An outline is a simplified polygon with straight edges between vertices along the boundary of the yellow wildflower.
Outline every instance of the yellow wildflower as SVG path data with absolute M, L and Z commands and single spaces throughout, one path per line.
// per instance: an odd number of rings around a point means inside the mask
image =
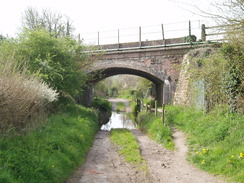
M 232 155 L 231 158 L 234 158 L 234 155 Z
M 202 160 L 202 164 L 205 164 L 205 160 Z
M 56 166 L 53 165 L 50 167 L 54 168 Z
M 196 155 L 197 154 L 200 152 L 196 151 Z
M 203 154 L 207 153 L 207 149 L 202 149 Z
M 244 153 L 240 153 L 239 156 L 241 158 L 243 158 L 244 157 Z

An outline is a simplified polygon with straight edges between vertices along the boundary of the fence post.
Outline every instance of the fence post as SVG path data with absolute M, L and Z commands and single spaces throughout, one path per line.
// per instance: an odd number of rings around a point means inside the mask
M 163 102 L 162 107 L 162 122 L 164 126 L 165 124 L 165 104 Z
M 141 49 L 141 26 L 139 26 L 139 46 Z
M 202 41 L 206 41 L 206 29 L 205 24 L 202 24 L 201 29 L 201 37 Z
M 164 28 L 163 24 L 161 24 L 162 34 L 163 41 L 163 45 L 166 46 L 166 44 L 164 32 Z
M 191 39 L 191 21 L 189 21 L 189 36 Z
M 100 40 L 99 30 L 98 33 L 98 46 L 100 46 L 99 40 Z

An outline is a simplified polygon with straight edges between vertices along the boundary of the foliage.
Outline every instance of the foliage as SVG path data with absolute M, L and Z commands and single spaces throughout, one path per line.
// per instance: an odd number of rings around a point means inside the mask
M 41 81 L 37 78 L 26 74 L 26 68 L 19 69 L 16 62 L 10 59 L 4 60 L 0 57 L 0 115 L 0 129 L 1 133 L 5 133 L 10 130 L 17 130 L 18 132 L 23 131 L 30 129 L 35 128 L 46 115 L 47 109 L 48 104 L 56 100 L 57 100 L 58 93 L 54 90 L 50 88 L 47 84 Z
M 232 112 L 236 111 L 243 112 L 240 106 L 241 106 L 240 102 L 242 102 L 244 93 L 244 88 L 242 83 L 244 79 L 243 71 L 244 65 L 243 61 L 244 57 L 243 52 L 240 48 L 236 48 L 229 43 L 222 45 L 221 49 L 208 49 L 193 50 L 190 54 L 192 58 L 190 62 L 191 66 L 189 68 L 190 77 L 192 82 L 190 96 L 194 91 L 194 82 L 204 80 L 205 90 L 205 96 L 207 111 L 211 111 L 216 105 L 228 103 Z
M 197 38 L 195 35 L 191 35 L 184 37 L 184 42 L 196 42 Z
M 97 98 L 94 98 L 90 105 L 90 107 L 92 107 L 96 109 L 98 109 L 105 112 L 106 111 L 110 111 L 112 110 L 112 106 L 110 102 L 106 100 L 99 98 L 95 97 Z
M 244 143 L 244 119 L 243 115 L 228 113 L 228 106 L 222 106 L 216 106 L 214 110 L 210 113 L 206 114 L 202 111 L 196 110 L 192 108 L 172 106 L 167 106 L 166 120 L 175 125 L 182 130 L 187 133 L 188 137 L 189 151 L 189 159 L 194 163 L 201 168 L 214 174 L 219 174 L 230 177 L 231 179 L 236 181 L 243 182 L 244 180 L 244 171 L 243 173 L 244 161 L 243 156 L 241 156 L 241 152 L 243 155 Z
M 36 182 L 41 183 L 58 183 L 63 182 L 68 178 L 75 168 L 85 161 L 86 155 L 93 141 L 95 133 L 98 128 L 97 116 L 92 110 L 79 106 L 70 106 L 64 109 L 63 113 L 53 115 L 45 124 L 27 135 L 21 135 L 12 138 L 6 137 L 0 138 L 0 182 L 11 183 L 9 182 L 32 183 Z
M 169 126 L 164 126 L 160 117 L 156 117 L 154 114 L 150 113 L 150 114 L 143 112 L 138 114 L 138 123 L 140 130 L 144 131 L 144 132 L 148 133 L 149 137 L 161 144 L 165 147 L 169 149 L 174 149 L 174 146 L 172 132 Z
M 18 39 L 6 41 L 0 48 L 0 51 L 4 52 L 4 57 L 10 56 L 14 56 L 14 59 L 20 64 L 26 64 L 30 73 L 38 76 L 52 87 L 58 90 L 60 94 L 66 95 L 70 95 L 73 97 L 80 93 L 81 89 L 85 82 L 85 78 L 80 70 L 81 62 L 85 63 L 85 56 L 82 51 L 83 47 L 77 42 L 69 37 L 57 38 L 52 37 L 49 33 L 43 30 L 36 31 L 27 31 L 22 34 Z
M 112 87 L 109 91 L 109 96 L 112 97 L 117 97 L 118 95 L 118 89 L 116 87 Z
M 126 159 L 124 160 L 135 165 L 139 168 L 137 169 L 143 170 L 147 172 L 147 164 L 146 166 L 145 161 L 143 158 L 140 153 L 139 146 L 139 145 L 134 135 L 127 129 L 112 129 L 110 133 L 110 138 L 115 145 L 117 146 L 119 150 L 117 151 Z
M 126 90 L 120 91 L 119 89 L 119 93 L 118 98 L 120 98 L 128 100 L 132 100 L 132 97 L 130 93 L 131 90 Z
M 106 97 L 110 94 L 108 92 L 108 88 L 105 83 L 105 82 L 101 81 L 97 83 L 94 87 L 94 96 L 99 97 Z
M 98 110 L 99 121 L 99 125 L 101 126 L 107 123 L 108 123 L 110 116 L 111 118 L 112 112 L 112 105 L 109 101 L 99 98 L 95 97 L 97 98 L 94 98 L 90 105 L 90 107 L 91 107 Z

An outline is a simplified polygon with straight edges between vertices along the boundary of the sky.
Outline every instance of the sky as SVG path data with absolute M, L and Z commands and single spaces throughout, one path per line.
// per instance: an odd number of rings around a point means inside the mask
M 59 13 L 67 15 L 73 22 L 75 29 L 75 34 L 81 34 L 82 39 L 88 33 L 93 34 L 92 37 L 97 37 L 97 31 L 101 32 L 109 30 L 117 30 L 112 34 L 118 34 L 118 29 L 122 29 L 135 28 L 138 33 L 138 27 L 142 26 L 148 27 L 156 25 L 158 31 L 160 32 L 162 23 L 164 24 L 181 22 L 185 22 L 186 28 L 188 25 L 187 21 L 191 20 L 196 22 L 200 20 L 204 23 L 203 17 L 201 17 L 196 14 L 190 12 L 192 7 L 186 5 L 187 3 L 191 4 L 193 0 L 187 0 L 175 2 L 174 0 L 107 0 L 58 0 L 8 0 L 1 2 L 0 19 L 0 34 L 15 37 L 19 31 L 21 26 L 21 18 L 23 13 L 29 6 L 39 10 L 46 9 L 50 9 Z M 208 0 L 203 1 L 197 0 L 193 1 L 202 6 L 205 4 L 207 7 Z M 199 21 L 196 26 L 200 25 Z M 148 30 L 149 32 L 153 32 L 152 30 Z

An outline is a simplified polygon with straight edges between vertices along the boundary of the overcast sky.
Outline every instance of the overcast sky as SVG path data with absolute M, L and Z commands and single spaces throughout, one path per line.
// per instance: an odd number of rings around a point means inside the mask
M 27 7 L 32 7 L 40 10 L 50 8 L 50 9 L 66 15 L 73 21 L 73 24 L 76 29 L 75 33 L 84 33 L 108 30 L 116 30 L 119 28 L 126 28 L 153 25 L 159 25 L 162 23 L 168 23 L 179 22 L 191 20 L 203 20 L 203 18 L 187 10 L 192 9 L 184 4 L 194 2 L 201 6 L 208 6 L 209 0 L 202 1 L 198 0 L 183 0 L 176 4 L 174 0 L 64 0 L 12 0 L 5 0 L 1 2 L 0 19 L 0 34 L 7 35 L 15 37 L 16 33 L 18 33 L 21 25 L 21 16 Z

